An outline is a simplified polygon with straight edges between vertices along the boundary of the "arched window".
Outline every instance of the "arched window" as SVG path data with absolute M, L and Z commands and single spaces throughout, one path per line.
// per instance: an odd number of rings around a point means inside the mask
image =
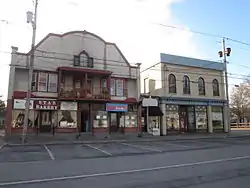
M 82 52 L 80 55 L 80 66 L 87 67 L 88 61 L 88 54 L 86 52 Z
M 205 95 L 205 82 L 203 78 L 201 76 L 198 80 L 198 85 L 199 95 Z
M 175 75 L 171 74 L 170 74 L 168 79 L 169 83 L 169 93 L 176 93 L 176 79 Z
M 219 96 L 220 95 L 219 90 L 219 83 L 217 79 L 214 79 L 212 83 L 213 87 L 213 96 Z
M 183 78 L 183 94 L 190 94 L 190 80 L 188 76 L 186 74 Z

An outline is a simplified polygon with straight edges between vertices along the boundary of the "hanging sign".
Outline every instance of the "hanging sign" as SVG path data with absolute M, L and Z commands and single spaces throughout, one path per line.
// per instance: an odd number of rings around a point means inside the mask
M 106 111 L 113 112 L 127 112 L 128 110 L 128 104 L 121 104 L 107 103 L 106 106 Z
M 57 101 L 45 100 L 37 100 L 39 101 L 35 101 L 35 109 L 46 110 L 58 110 L 58 103 Z

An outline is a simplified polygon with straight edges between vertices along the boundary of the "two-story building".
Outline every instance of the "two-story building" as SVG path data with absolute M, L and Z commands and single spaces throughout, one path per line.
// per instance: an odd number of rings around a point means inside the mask
M 34 71 L 32 79 L 32 89 L 29 118 L 29 132 L 36 132 L 38 133 L 51 131 L 52 121 L 56 126 L 56 132 L 78 132 L 95 133 L 102 132 L 107 133 L 116 132 L 120 132 L 124 133 L 137 131 L 138 118 L 137 109 L 137 103 L 140 93 L 139 86 L 139 66 L 131 66 L 116 44 L 107 42 L 100 37 L 92 33 L 85 31 L 73 31 L 62 34 L 49 34 L 35 46 L 35 50 Z M 25 53 L 18 52 L 18 47 L 12 47 L 12 55 L 9 79 L 8 99 L 6 125 L 6 132 L 9 134 L 21 131 L 23 125 L 26 93 L 28 88 L 28 67 L 31 52 Z
M 225 65 L 222 63 L 179 56 L 166 54 L 161 54 L 160 61 L 161 62 L 154 65 L 146 71 L 141 74 L 141 79 L 144 83 L 148 82 L 149 88 L 146 93 L 148 93 L 153 97 L 157 97 L 159 100 L 159 106 L 163 114 L 163 117 L 150 117 L 154 119 L 159 119 L 161 127 L 161 134 L 164 135 L 172 133 L 189 132 L 207 132 L 222 131 L 229 132 L 229 126 L 227 114 L 227 103 L 226 99 L 224 77 Z

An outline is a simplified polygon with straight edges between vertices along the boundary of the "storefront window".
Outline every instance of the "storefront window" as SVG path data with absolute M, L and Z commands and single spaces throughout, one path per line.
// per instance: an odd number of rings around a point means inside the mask
M 166 105 L 166 110 L 165 115 L 166 113 L 166 118 L 167 130 L 170 131 L 179 131 L 179 118 L 178 105 Z
M 212 109 L 212 121 L 213 129 L 216 130 L 216 129 L 218 130 L 223 129 L 224 125 L 223 118 L 223 107 L 217 107 L 213 106 Z
M 125 123 L 125 127 L 137 127 L 137 113 L 135 112 L 128 112 L 126 113 L 125 114 L 125 120 L 124 118 Z M 121 126 L 121 122 L 122 116 L 120 120 L 120 124 Z
M 94 123 L 94 128 L 107 128 L 108 126 L 108 113 L 105 111 L 95 111 L 94 114 L 95 112 L 94 116 L 94 120 L 93 125 Z
M 58 114 L 58 127 L 61 128 L 76 128 L 77 126 L 77 103 L 75 102 L 61 102 L 61 106 L 60 109 L 61 109 Z
M 19 128 L 23 127 L 24 122 L 25 110 L 13 110 L 12 115 L 12 127 L 15 128 Z M 38 120 L 38 113 L 33 110 L 30 110 L 29 113 L 28 127 L 32 127 L 37 126 Z
M 202 130 L 207 130 L 208 125 L 207 124 L 207 113 L 206 106 L 197 106 L 195 107 L 196 119 L 196 129 L 197 131 Z

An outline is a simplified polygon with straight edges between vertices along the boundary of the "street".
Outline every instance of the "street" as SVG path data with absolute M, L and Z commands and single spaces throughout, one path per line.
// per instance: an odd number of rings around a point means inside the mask
M 62 188 L 67 187 L 91 187 L 116 188 L 152 187 L 156 188 L 167 187 L 193 187 L 197 188 L 216 187 L 250 187 L 250 157 L 249 138 L 218 138 L 212 139 L 178 140 L 174 141 L 134 142 L 100 143 L 57 145 L 50 144 L 46 145 L 23 146 L 3 146 L 0 151 L 0 187 L 15 187 L 20 188 L 35 187 L 58 187 Z

